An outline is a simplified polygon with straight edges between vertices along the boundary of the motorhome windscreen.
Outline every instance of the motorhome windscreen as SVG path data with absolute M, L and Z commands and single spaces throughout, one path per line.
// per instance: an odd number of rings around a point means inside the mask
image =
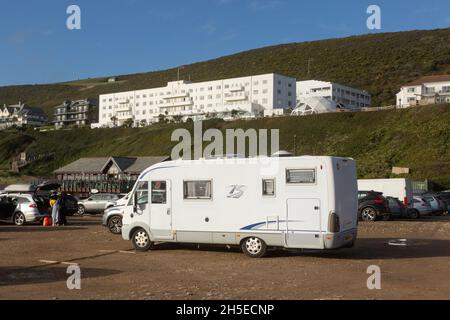
M 286 172 L 286 182 L 289 184 L 315 184 L 316 182 L 316 171 L 313 169 L 287 169 Z
M 139 183 L 136 190 L 137 196 L 137 204 L 139 205 L 148 204 L 148 182 L 139 182 Z
M 153 181 L 151 184 L 152 187 L 151 192 L 152 204 L 166 204 L 167 200 L 166 201 L 167 195 L 167 185 L 166 181 Z
M 211 199 L 212 197 L 212 185 L 211 181 L 184 181 L 184 199 Z

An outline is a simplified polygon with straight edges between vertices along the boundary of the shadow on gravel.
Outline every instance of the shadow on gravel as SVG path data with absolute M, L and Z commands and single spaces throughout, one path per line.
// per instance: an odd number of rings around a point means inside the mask
M 354 248 L 327 251 L 319 250 L 269 250 L 267 254 L 266 258 L 294 257 L 312 257 L 328 259 L 368 260 L 397 259 L 426 258 L 437 257 L 450 257 L 450 240 L 418 239 L 408 239 L 408 246 L 392 246 L 387 243 L 394 238 L 366 238 L 364 239 L 358 239 Z M 152 251 L 172 251 L 176 250 L 225 253 L 240 253 L 239 247 L 233 246 L 228 248 L 222 245 L 217 246 L 209 245 L 185 244 L 162 243 L 156 245 Z
M 33 225 L 19 226 L 10 225 L 6 226 L 0 225 L 0 233 L 7 232 L 51 232 L 69 230 L 71 231 L 76 230 L 83 230 L 88 228 L 82 227 L 69 226 L 55 227 L 45 227 L 37 225 Z
M 32 284 L 50 283 L 62 281 L 66 282 L 70 274 L 66 274 L 67 266 L 59 265 L 53 265 L 49 266 L 38 266 L 25 268 L 17 267 L 0 267 L 0 287 L 5 286 L 27 285 Z M 85 268 L 81 267 L 81 279 L 96 278 L 122 273 L 120 271 L 108 269 L 90 268 Z
M 450 240 L 419 239 L 408 239 L 408 246 L 392 246 L 387 243 L 390 241 L 395 239 L 391 238 L 380 238 L 368 239 L 358 239 L 354 248 L 350 249 L 344 249 L 333 251 L 305 251 L 298 253 L 294 253 L 295 255 L 316 257 L 337 259 L 360 260 L 401 259 L 423 258 L 444 257 L 450 257 Z

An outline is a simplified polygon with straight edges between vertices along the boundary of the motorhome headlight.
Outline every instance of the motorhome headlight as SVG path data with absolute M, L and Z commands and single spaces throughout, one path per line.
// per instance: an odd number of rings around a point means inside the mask
M 338 214 L 334 212 L 331 212 L 329 216 L 328 227 L 328 231 L 331 233 L 336 233 L 340 232 L 340 219 Z

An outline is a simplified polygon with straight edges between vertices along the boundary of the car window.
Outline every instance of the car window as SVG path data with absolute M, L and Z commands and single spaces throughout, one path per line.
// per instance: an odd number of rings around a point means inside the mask
M 18 203 L 19 204 L 23 204 L 31 202 L 29 200 L 29 199 L 22 197 L 18 197 L 16 198 Z

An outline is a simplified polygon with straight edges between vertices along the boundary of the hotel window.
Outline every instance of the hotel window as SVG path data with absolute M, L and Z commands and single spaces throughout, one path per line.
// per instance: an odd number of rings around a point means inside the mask
M 140 99 L 140 95 L 137 95 L 136 98 L 139 99 Z
M 263 83 L 264 84 L 268 84 L 268 81 L 267 80 L 263 80 L 262 84 Z
M 210 91 L 214 90 L 213 89 L 212 85 L 211 87 L 208 87 L 209 92 Z
M 263 104 L 268 104 L 268 99 L 264 98 L 262 101 Z
M 208 96 L 208 100 L 210 100 L 214 98 L 212 97 L 214 96 L 210 95 Z
M 225 85 L 225 88 L 228 89 L 229 87 L 229 85 Z
M 260 93 L 259 92 L 258 90 L 254 90 L 253 93 L 254 94 L 256 95 Z
M 221 90 L 221 86 L 220 85 L 216 87 L 217 90 Z
M 212 182 L 213 181 L 210 180 L 206 181 L 184 181 L 184 199 L 187 200 L 205 200 L 212 199 Z
M 254 83 L 255 86 L 259 85 L 259 83 L 260 82 L 256 81 Z
M 275 179 L 263 179 L 262 182 L 262 192 L 263 196 L 275 196 Z
M 268 92 L 267 88 L 266 90 L 265 88 L 263 91 L 263 94 L 267 94 Z

